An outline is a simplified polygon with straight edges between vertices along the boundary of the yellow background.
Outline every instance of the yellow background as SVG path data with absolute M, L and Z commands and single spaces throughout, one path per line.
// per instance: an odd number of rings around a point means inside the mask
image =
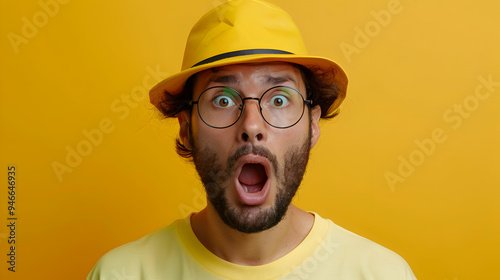
M 291 14 L 302 32 L 309 53 L 332 58 L 342 65 L 349 77 L 348 95 L 339 118 L 321 124 L 322 132 L 319 144 L 314 148 L 304 183 L 295 200 L 300 207 L 314 211 L 344 227 L 395 251 L 405 258 L 419 279 L 440 280 L 491 279 L 497 275 L 500 244 L 500 211 L 498 205 L 500 190 L 500 85 L 490 86 L 490 95 L 480 100 L 474 97 L 480 76 L 500 83 L 500 5 L 498 1 L 379 0 L 375 1 L 327 0 L 297 1 L 271 0 Z M 139 94 L 145 78 L 149 84 L 155 83 L 147 68 L 173 75 L 179 70 L 188 32 L 199 16 L 223 1 L 71 1 L 51 6 L 52 15 L 48 15 L 38 1 L 4 1 L 0 5 L 0 130 L 1 134 L 0 249 L 0 279 L 83 279 L 101 255 L 113 248 L 146 235 L 203 206 L 202 188 L 191 165 L 176 156 L 173 146 L 177 131 L 176 121 L 161 121 L 145 96 Z M 17 167 L 17 273 L 7 272 L 7 168 L 10 164 Z M 87 154 L 59 179 L 53 168 L 54 161 L 66 165 L 67 150 L 78 148 Z M 431 138 L 435 128 L 442 132 L 440 142 L 422 158 L 416 142 Z M 14 46 L 8 36 L 23 36 L 24 19 L 40 26 L 24 32 L 31 37 Z M 100 140 L 89 146 L 84 132 L 95 132 L 102 122 L 108 122 Z M 346 56 L 340 45 L 356 46 L 357 28 L 371 34 L 363 41 L 359 38 L 356 52 Z M 398 9 L 383 25 L 376 22 L 375 15 L 389 7 Z M 397 171 L 403 159 L 409 160 L 413 155 L 414 170 Z M 465 103 L 469 110 L 462 116 L 454 112 L 454 105 Z M 386 179 L 387 171 L 403 177 L 391 186 Z M 483 86 L 481 94 L 489 93 Z

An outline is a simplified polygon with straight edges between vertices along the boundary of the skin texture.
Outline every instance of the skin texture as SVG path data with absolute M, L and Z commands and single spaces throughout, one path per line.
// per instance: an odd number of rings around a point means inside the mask
M 317 142 L 320 132 L 318 124 L 321 112 L 319 106 L 312 108 L 310 119 L 307 111 L 297 124 L 287 129 L 272 128 L 265 122 L 260 114 L 257 101 L 249 101 L 239 121 L 231 127 L 223 129 L 215 129 L 208 126 L 201 120 L 194 109 L 192 115 L 187 110 L 179 114 L 180 138 L 184 145 L 193 150 L 195 164 L 207 192 L 207 208 L 192 216 L 191 223 L 194 233 L 206 248 L 216 255 L 230 262 L 245 265 L 259 265 L 271 262 L 285 255 L 296 247 L 305 237 L 311 229 L 314 219 L 312 215 L 292 205 L 288 206 L 300 183 L 307 163 L 309 151 Z M 203 90 L 212 86 L 229 86 L 237 90 L 244 97 L 259 97 L 269 88 L 276 85 L 293 86 L 305 95 L 305 88 L 300 71 L 290 63 L 271 63 L 230 65 L 219 68 L 215 71 L 207 70 L 198 74 L 192 100 L 196 100 Z M 266 162 L 269 183 L 268 194 L 263 201 L 250 205 L 244 204 L 237 192 L 235 181 L 238 177 L 241 166 L 250 161 Z
M 223 167 L 216 151 L 210 147 L 205 147 L 202 151 L 193 144 L 194 158 L 194 163 L 205 188 L 209 202 L 217 212 L 225 224 L 236 230 L 246 233 L 256 233 L 271 228 L 280 222 L 286 212 L 291 201 L 300 185 L 308 161 L 310 141 L 308 139 L 298 146 L 290 148 L 285 157 L 285 167 L 280 167 L 276 158 L 269 150 L 261 146 L 256 146 L 249 144 L 243 146 L 239 149 L 228 159 L 226 167 Z M 255 205 L 247 205 L 241 202 L 235 207 L 228 200 L 225 194 L 225 189 L 230 187 L 236 172 L 235 166 L 238 161 L 243 161 L 242 157 L 253 154 L 267 158 L 271 161 L 274 170 L 283 170 L 283 172 L 276 172 L 277 192 L 273 206 L 266 209 L 263 209 Z

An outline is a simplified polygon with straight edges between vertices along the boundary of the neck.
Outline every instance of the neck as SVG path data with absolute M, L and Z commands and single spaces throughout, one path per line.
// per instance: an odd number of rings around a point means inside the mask
M 261 232 L 248 234 L 240 232 L 226 225 L 220 218 L 215 210 L 210 204 L 200 212 L 195 214 L 191 218 L 191 225 L 195 234 L 202 244 L 210 251 L 217 256 L 225 260 L 236 264 L 253 266 L 266 264 L 276 260 L 284 256 L 298 246 L 307 235 L 311 229 L 314 221 L 313 215 L 302 210 L 291 204 L 282 221 L 272 228 Z

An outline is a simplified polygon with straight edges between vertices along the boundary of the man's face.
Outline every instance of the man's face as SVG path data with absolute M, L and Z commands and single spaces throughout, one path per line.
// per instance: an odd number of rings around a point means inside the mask
M 319 107 L 313 108 L 310 119 L 307 108 L 299 122 L 290 128 L 282 129 L 273 127 L 266 123 L 259 112 L 259 104 L 257 100 L 246 100 L 243 114 L 235 124 L 227 128 L 218 129 L 210 127 L 201 120 L 194 106 L 192 116 L 181 117 L 181 139 L 193 149 L 193 160 L 207 193 L 209 207 L 213 207 L 228 226 L 245 233 L 259 232 L 270 228 L 279 223 L 285 214 L 292 199 L 301 182 L 307 163 L 310 149 L 316 142 L 319 136 L 318 120 L 320 115 Z M 260 98 L 267 89 L 278 85 L 296 88 L 305 96 L 305 87 L 299 69 L 288 63 L 268 63 L 264 64 L 241 64 L 222 67 L 215 70 L 207 70 L 198 74 L 193 94 L 193 100 L 197 100 L 201 93 L 207 88 L 217 86 L 226 86 L 235 89 L 245 98 L 249 97 Z

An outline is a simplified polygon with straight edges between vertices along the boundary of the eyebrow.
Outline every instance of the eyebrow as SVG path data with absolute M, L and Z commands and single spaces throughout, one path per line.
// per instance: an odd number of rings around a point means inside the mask
M 265 82 L 266 85 L 275 85 L 282 84 L 289 81 L 294 82 L 292 83 L 297 84 L 296 80 L 290 75 L 286 74 L 285 75 L 279 76 L 268 76 Z
M 240 83 L 240 81 L 236 76 L 232 75 L 216 75 L 212 77 L 207 81 L 206 86 L 213 82 L 217 83 L 233 85 L 236 85 Z M 282 84 L 289 81 L 294 82 L 292 83 L 297 84 L 296 80 L 290 75 L 286 74 L 285 75 L 275 76 L 271 76 L 271 75 L 264 78 L 264 84 L 267 85 L 277 85 Z
M 218 83 L 225 84 L 229 84 L 233 85 L 235 84 L 239 84 L 239 81 L 237 77 L 233 75 L 227 75 L 217 76 L 217 75 L 212 77 L 207 81 L 206 86 L 213 82 Z

